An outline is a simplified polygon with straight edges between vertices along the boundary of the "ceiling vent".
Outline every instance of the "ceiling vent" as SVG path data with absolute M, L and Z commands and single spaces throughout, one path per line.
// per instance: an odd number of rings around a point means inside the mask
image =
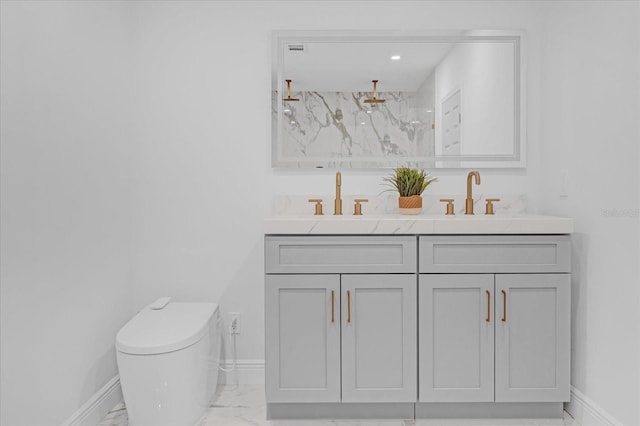
M 299 52 L 303 52 L 304 50 L 304 45 L 302 44 L 289 44 L 288 47 L 289 51 Z

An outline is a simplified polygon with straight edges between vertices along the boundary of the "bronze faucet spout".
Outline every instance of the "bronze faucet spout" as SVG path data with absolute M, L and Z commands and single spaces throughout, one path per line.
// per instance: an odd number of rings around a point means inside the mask
M 338 171 L 336 174 L 336 196 L 334 202 L 334 215 L 342 215 L 342 210 L 341 187 L 341 172 Z
M 472 193 L 472 177 L 475 177 L 475 181 L 476 185 L 480 185 L 480 175 L 478 171 L 470 171 L 467 177 L 467 194 L 465 208 L 465 215 L 474 215 L 474 204 Z

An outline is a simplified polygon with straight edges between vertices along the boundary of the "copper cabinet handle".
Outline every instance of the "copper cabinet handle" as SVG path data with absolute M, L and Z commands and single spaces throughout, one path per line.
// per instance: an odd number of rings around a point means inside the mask
M 502 322 L 506 322 L 507 318 L 506 320 L 507 299 L 507 294 L 505 290 L 501 290 L 503 297 L 503 317 L 501 320 Z
M 347 303 L 348 307 L 347 316 L 347 323 L 350 323 L 351 321 L 351 301 L 350 292 L 351 291 L 347 290 Z
M 335 294 L 335 290 L 331 290 L 331 322 L 334 323 L 335 321 L 335 297 L 334 299 Z
M 487 315 L 486 322 L 490 322 L 491 320 L 490 308 L 491 304 L 491 298 L 490 300 L 491 294 L 489 290 L 486 290 L 487 298 Z

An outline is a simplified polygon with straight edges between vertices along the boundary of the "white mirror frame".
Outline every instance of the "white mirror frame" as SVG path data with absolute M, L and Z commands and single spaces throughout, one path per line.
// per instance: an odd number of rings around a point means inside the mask
M 436 43 L 471 42 L 491 41 L 509 43 L 514 47 L 514 120 L 513 155 L 437 156 L 434 160 L 442 165 L 434 167 L 440 169 L 477 168 L 526 168 L 526 162 L 526 51 L 526 38 L 523 31 L 507 30 L 441 31 L 373 31 L 369 30 L 335 31 L 274 31 L 272 41 L 272 86 L 271 90 L 272 106 L 271 114 L 276 116 L 276 121 L 272 120 L 272 168 L 299 169 L 324 168 L 330 169 L 347 168 L 366 168 L 373 169 L 397 167 L 403 165 L 426 167 L 422 161 L 416 161 L 409 157 L 391 157 L 383 164 L 372 164 L 368 161 L 351 160 L 347 161 L 306 160 L 283 158 L 279 150 L 280 142 L 279 135 L 283 134 L 283 106 L 282 97 L 287 89 L 284 85 L 284 50 L 290 43 L 321 42 L 428 42 Z

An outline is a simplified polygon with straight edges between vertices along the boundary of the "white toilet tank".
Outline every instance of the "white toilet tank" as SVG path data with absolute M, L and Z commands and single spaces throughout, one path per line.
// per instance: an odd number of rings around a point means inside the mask
M 219 309 L 216 303 L 171 303 L 168 298 L 163 298 L 143 309 L 120 330 L 116 337 L 117 360 L 123 394 L 130 426 L 193 426 L 203 415 L 213 400 L 217 384 L 220 353 Z

